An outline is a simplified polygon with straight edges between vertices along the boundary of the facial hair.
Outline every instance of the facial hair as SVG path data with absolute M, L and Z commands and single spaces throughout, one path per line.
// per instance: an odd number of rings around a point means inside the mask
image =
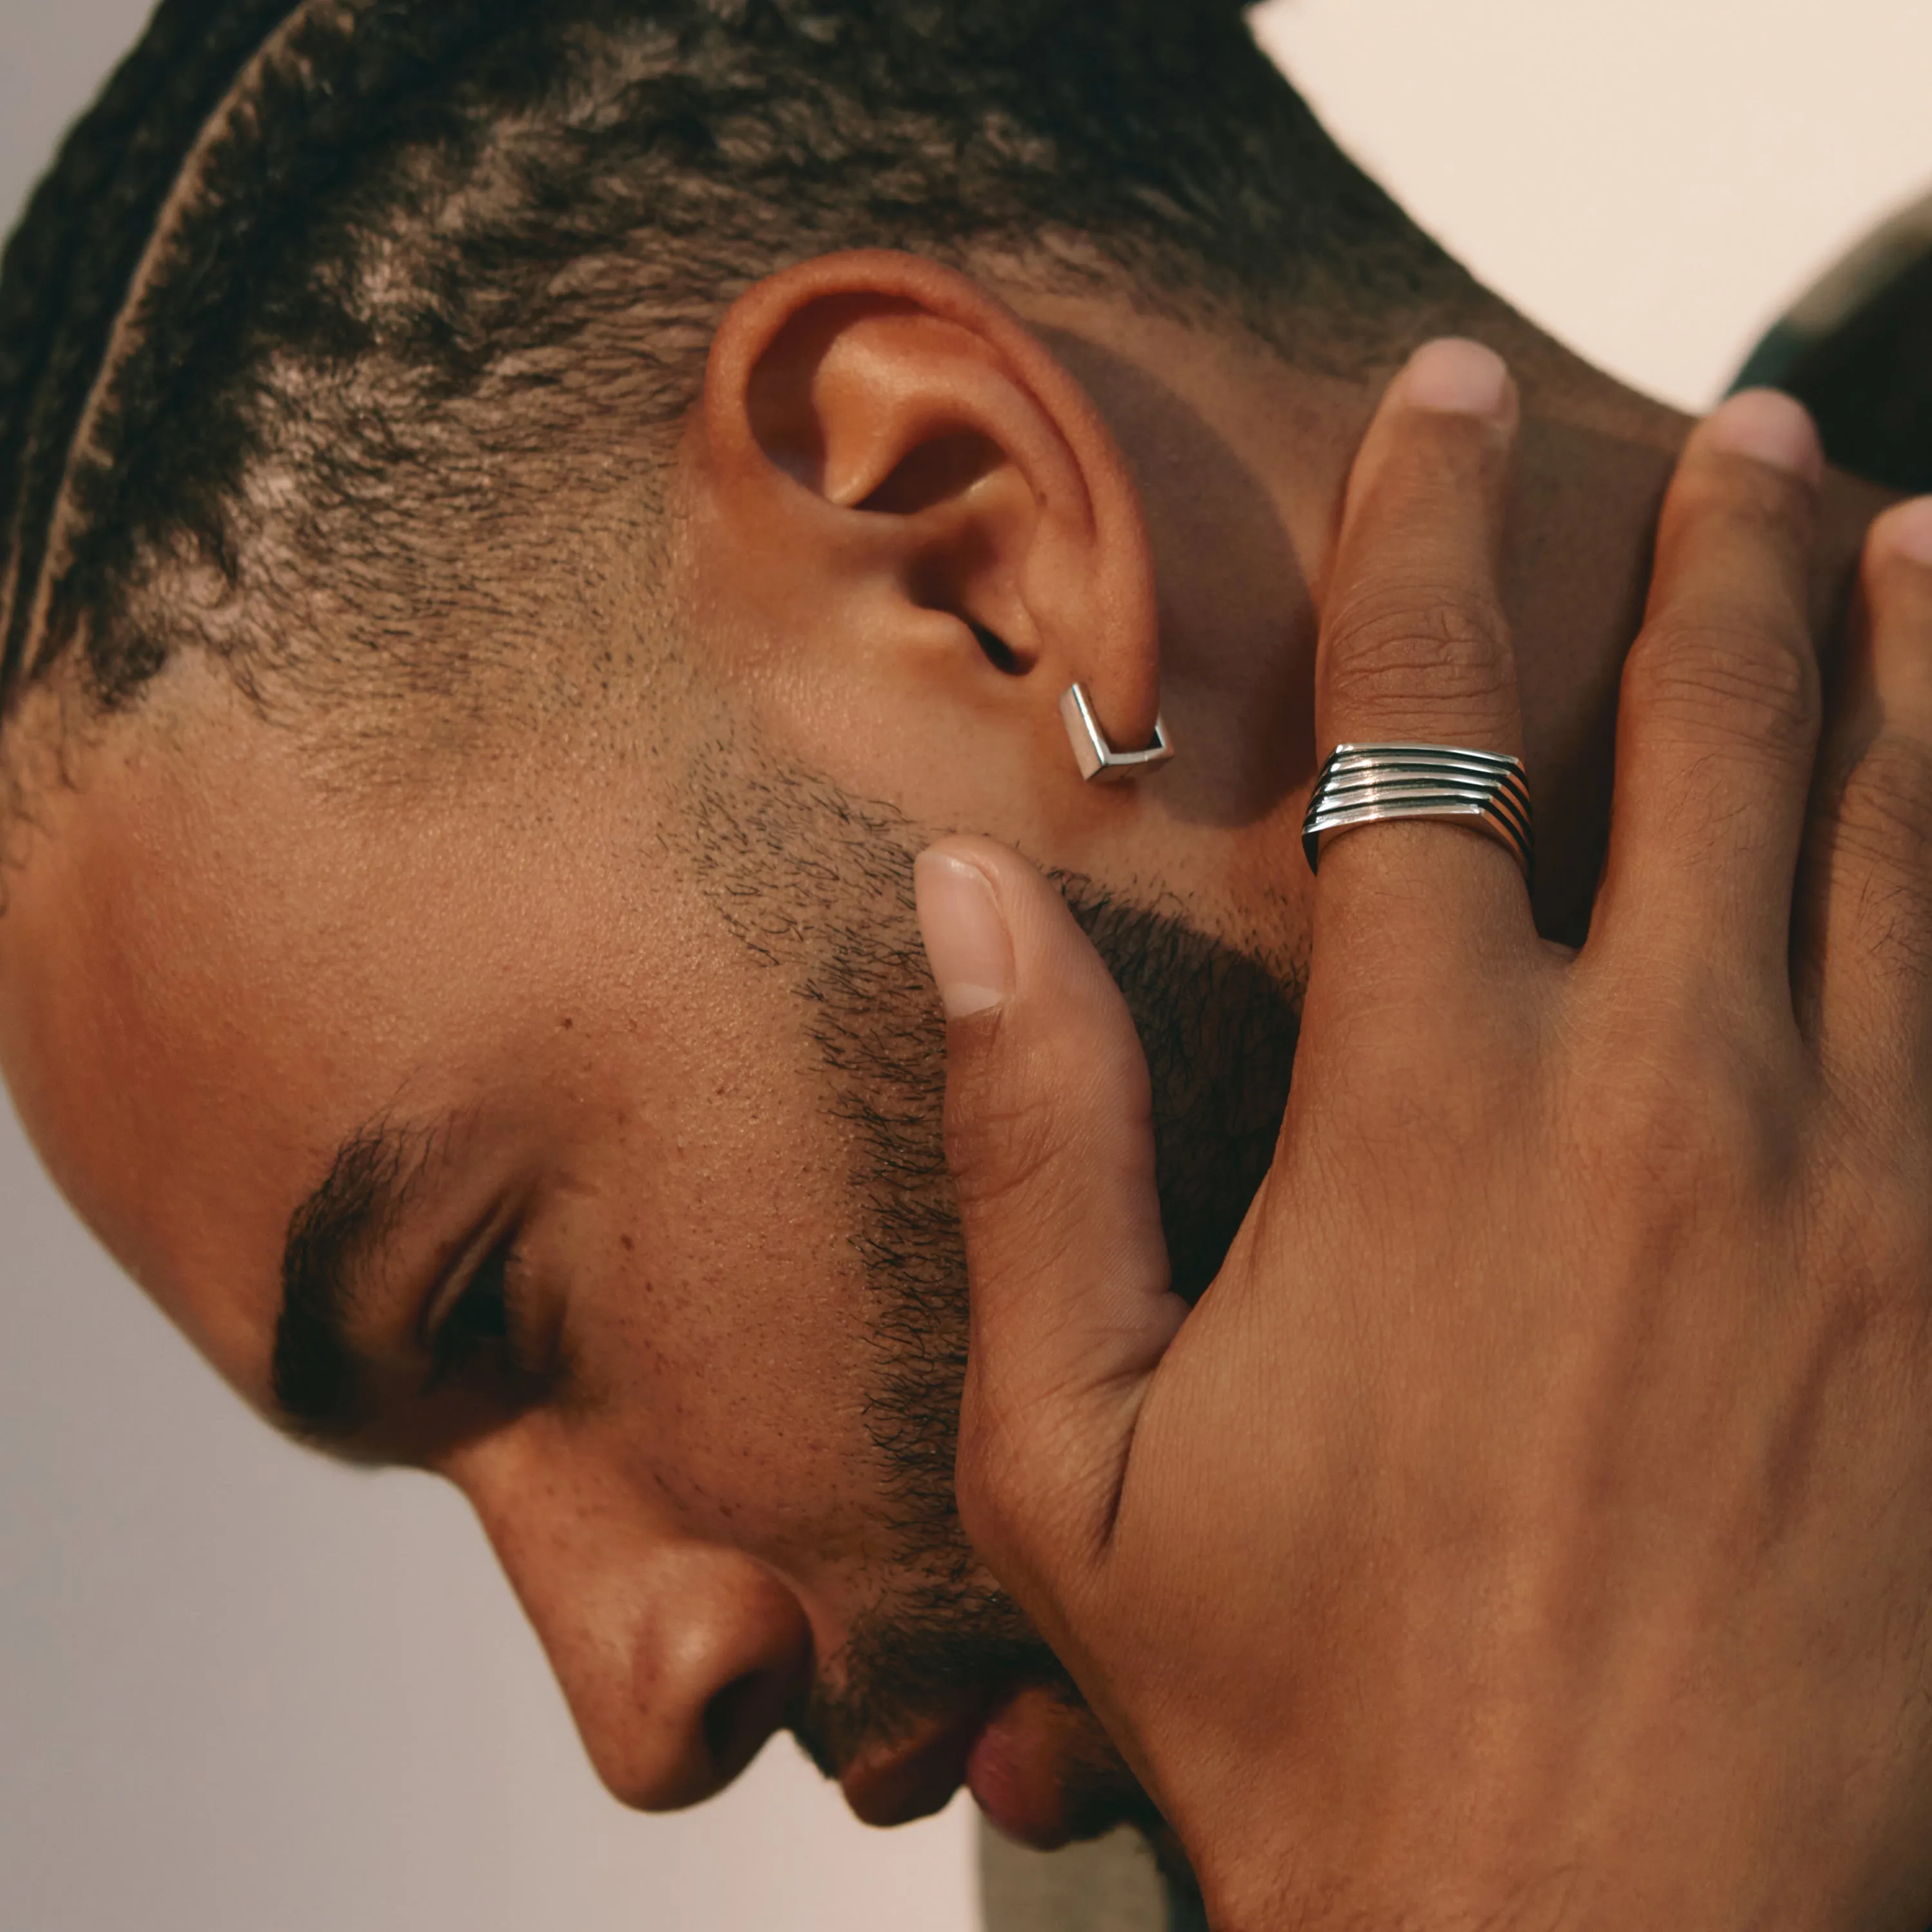
M 902 1736 L 950 1693 L 1023 1683 L 1048 1686 L 1076 1708 L 1083 1702 L 1065 1667 L 977 1561 L 958 1522 L 953 1468 L 969 1328 L 965 1256 L 944 1150 L 944 1027 L 919 933 L 912 887 L 914 859 L 940 832 L 916 827 L 891 806 L 856 798 L 808 772 L 745 755 L 727 738 L 709 742 L 688 771 L 688 820 L 674 836 L 728 926 L 762 962 L 788 976 L 827 1078 L 826 1105 L 851 1146 L 850 1238 L 862 1268 L 871 1370 L 864 1419 L 878 1460 L 894 1574 L 789 1719 L 802 1746 L 830 1777 L 864 1744 Z M 1170 894 L 1136 904 L 1083 877 L 1054 876 L 1121 988 L 1147 1055 L 1154 1102 L 1157 1184 L 1175 1291 L 1195 1301 L 1214 1279 L 1269 1166 L 1286 1104 L 1300 1006 L 1300 984 L 1196 928 Z M 1078 1837 L 1124 1823 L 1157 1824 L 1157 1814 L 1095 1724 L 1096 1747 L 1070 1766 L 1069 1810 Z

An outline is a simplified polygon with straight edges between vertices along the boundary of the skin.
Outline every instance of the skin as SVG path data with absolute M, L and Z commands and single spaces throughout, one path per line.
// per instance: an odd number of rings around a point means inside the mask
M 620 689 L 576 728 L 520 735 L 515 753 L 403 788 L 348 784 L 314 732 L 263 720 L 206 663 L 177 662 L 137 712 L 70 740 L 16 831 L 0 943 L 0 1058 L 27 1126 L 62 1187 L 128 1270 L 250 1403 L 274 1419 L 270 1360 L 284 1236 L 345 1138 L 377 1121 L 406 1127 L 424 1159 L 380 1264 L 358 1283 L 353 1327 L 376 1369 L 369 1414 L 338 1454 L 406 1460 L 443 1472 L 469 1496 L 548 1650 L 598 1771 L 620 1798 L 650 1808 L 695 1802 L 730 1778 L 819 1679 L 836 1688 L 854 1628 L 905 1582 L 865 1408 L 878 1368 L 854 1250 L 850 1126 L 832 1116 L 794 989 L 757 963 L 664 827 L 720 714 L 753 746 L 928 828 L 969 827 L 1189 921 L 1292 980 L 1308 950 L 1310 892 L 1298 838 L 1315 756 L 1312 668 L 1347 474 L 1381 386 L 1308 374 L 1249 340 L 1095 302 L 1023 297 L 1024 320 L 985 286 L 914 258 L 861 254 L 804 264 L 752 290 L 722 326 L 674 477 L 670 580 L 700 658 L 688 707 Z M 1499 592 L 1518 635 L 1523 737 L 1544 818 L 1538 912 L 1546 931 L 1575 928 L 1600 850 L 1616 671 L 1640 608 L 1656 512 L 1683 424 L 1594 376 L 1500 310 L 1475 320 L 1513 355 L 1525 383 L 1522 478 Z M 1061 1794 L 1098 1734 L 1041 1687 L 987 1686 L 844 1742 L 838 1768 L 860 1814 L 886 1822 L 942 1803 L 963 1772 L 1004 1823 L 1047 1843 L 1070 1828 Z M 560 516 L 552 571 L 530 590 L 567 658 L 592 620 L 622 628 L 633 598 L 624 504 L 603 519 Z M 512 1345 L 425 1390 L 424 1310 L 505 1226 L 518 1229 Z M 1144 742 L 1162 708 L 1182 754 L 1158 778 L 1120 789 L 1081 783 L 1055 708 L 1078 678 L 1117 744 Z M 1870 495 L 1834 478 L 1814 590 L 1821 632 L 1832 634 Z M 29 748 L 49 741 L 55 692 L 18 729 Z M 1010 668 L 991 662 L 973 626 L 1004 640 Z
M 1219 1276 L 1192 1309 L 1170 1291 L 1140 1050 L 1118 992 L 1058 896 L 1012 852 L 980 838 L 944 841 L 920 860 L 920 907 L 950 1023 L 947 1136 L 971 1264 L 974 1318 L 958 1492 L 972 1537 L 1052 1637 L 1184 1842 L 1218 1932 L 1373 1925 L 1918 1928 L 1932 1909 L 1928 1669 L 1932 1134 L 1928 1134 L 1932 498 L 1874 525 L 1845 702 L 1825 744 L 1804 571 L 1820 460 L 1810 424 L 1784 398 L 1739 397 L 1693 437 L 1666 504 L 1648 615 L 1622 679 L 1612 838 L 1587 940 L 1573 949 L 1537 934 L 1514 862 L 1495 844 L 1433 823 L 1347 832 L 1324 847 L 1296 1081 L 1274 1163 Z M 1353 475 L 1316 682 L 1322 742 L 1459 743 L 1512 754 L 1521 740 L 1510 640 L 1494 586 L 1516 404 L 1494 358 L 1455 343 L 1419 355 L 1385 401 Z M 1389 596 L 1390 574 L 1432 586 L 1426 599 Z

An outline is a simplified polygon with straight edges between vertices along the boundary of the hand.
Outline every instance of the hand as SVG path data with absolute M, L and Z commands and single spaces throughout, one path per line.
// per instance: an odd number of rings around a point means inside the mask
M 1055 892 L 1016 856 L 982 839 L 947 839 L 920 862 L 920 909 L 950 1018 L 947 1132 L 971 1270 L 973 1322 L 958 1487 L 969 1534 L 1059 1652 L 1189 1850 L 1217 1928 L 1924 1925 L 1932 1910 L 1932 532 L 1926 506 L 1892 513 L 1870 543 L 1862 690 L 1805 834 L 1820 710 L 1805 591 L 1820 458 L 1796 407 L 1760 396 L 1735 402 L 1693 437 L 1666 506 L 1649 614 L 1623 680 L 1610 852 L 1587 944 L 1575 953 L 1540 940 L 1511 858 L 1458 826 L 1382 824 L 1336 838 L 1321 865 L 1300 1056 L 1275 1162 L 1220 1276 L 1192 1312 L 1168 1290 L 1143 1060 L 1121 998 Z M 1495 579 L 1516 407 L 1466 348 L 1432 348 L 1395 383 L 1355 466 L 1317 668 L 1318 742 L 1410 740 L 1518 751 L 1515 679 Z

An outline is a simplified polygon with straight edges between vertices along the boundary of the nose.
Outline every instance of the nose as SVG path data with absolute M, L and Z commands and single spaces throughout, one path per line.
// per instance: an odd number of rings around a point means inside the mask
M 795 1595 L 777 1576 L 740 1553 L 710 1545 L 684 1544 L 660 1550 L 630 1637 L 628 1696 L 607 1724 L 565 1685 L 601 1777 L 620 1800 L 644 1810 L 680 1808 L 716 1795 L 746 1767 L 778 1726 L 812 1669 L 810 1624 Z
M 506 1457 L 480 1480 L 474 1467 L 458 1477 L 543 1645 L 599 1777 L 622 1803 L 646 1811 L 680 1809 L 716 1794 L 752 1761 L 809 1680 L 813 1661 L 811 1622 L 797 1595 L 772 1570 L 742 1550 L 684 1536 L 652 1515 L 634 1492 L 539 1480 L 522 1457 Z

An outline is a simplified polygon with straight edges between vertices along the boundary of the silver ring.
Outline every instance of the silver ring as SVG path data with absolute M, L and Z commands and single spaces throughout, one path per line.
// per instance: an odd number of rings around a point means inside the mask
M 1331 834 L 1376 823 L 1403 820 L 1432 820 L 1460 824 L 1488 836 L 1512 853 L 1527 882 L 1533 874 L 1534 819 L 1524 766 L 1518 759 L 1463 748 L 1410 744 L 1339 745 L 1327 760 L 1313 789 L 1303 830 L 1304 848 L 1312 872 L 1318 869 L 1322 841 Z

